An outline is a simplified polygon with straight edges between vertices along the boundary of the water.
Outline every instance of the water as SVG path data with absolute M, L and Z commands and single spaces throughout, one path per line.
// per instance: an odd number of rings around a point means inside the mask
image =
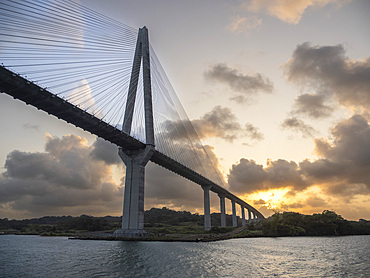
M 261 238 L 250 238 L 204 243 L 158 242 L 129 242 L 68 240 L 67 238 L 55 237 L 1 235 L 0 240 L 0 277 L 133 277 L 370 277 L 370 236 L 328 237 Z

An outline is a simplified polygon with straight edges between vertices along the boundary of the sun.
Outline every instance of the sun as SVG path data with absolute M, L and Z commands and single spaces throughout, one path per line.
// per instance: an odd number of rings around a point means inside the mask
M 266 206 L 267 209 L 271 210 L 275 210 L 277 207 L 278 206 L 271 203 L 268 203 Z
M 260 191 L 255 193 L 249 194 L 245 196 L 245 200 L 250 203 L 257 208 L 261 206 L 265 207 L 269 210 L 275 210 L 279 208 L 282 203 L 284 203 L 286 194 L 289 190 L 288 188 L 285 188 L 281 189 L 273 189 L 265 191 Z

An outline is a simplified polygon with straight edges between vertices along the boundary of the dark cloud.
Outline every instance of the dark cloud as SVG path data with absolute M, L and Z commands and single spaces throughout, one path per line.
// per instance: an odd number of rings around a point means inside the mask
M 97 159 L 103 161 L 107 164 L 110 165 L 123 163 L 119 156 L 118 154 L 118 150 L 117 146 L 105 140 L 98 137 L 96 141 L 93 143 L 92 148 L 91 154 L 94 159 Z
M 344 173 L 342 172 L 345 171 L 346 165 L 323 158 L 324 159 L 319 159 L 314 162 L 310 162 L 309 160 L 305 160 L 299 163 L 300 167 L 305 175 L 308 177 L 314 182 L 320 183 L 330 181 L 331 178 L 337 176 L 339 172 L 340 173 Z
M 225 64 L 216 64 L 204 73 L 205 79 L 215 81 L 228 85 L 234 92 L 242 93 L 234 96 L 232 99 L 238 102 L 246 102 L 251 96 L 256 94 L 261 91 L 261 92 L 270 93 L 273 91 L 273 85 L 271 81 L 267 78 L 258 73 L 253 75 L 244 75 L 240 73 L 236 70 L 229 67 Z
M 93 153 L 97 144 L 89 147 L 85 138 L 72 135 L 67 135 L 60 138 L 51 136 L 47 134 L 46 139 L 45 152 L 28 153 L 15 150 L 8 154 L 5 164 L 5 169 L 0 180 L 0 203 L 9 207 L 14 210 L 23 210 L 31 216 L 49 214 L 79 214 L 92 212 L 107 213 L 114 208 L 119 214 L 122 206 L 122 186 L 115 183 L 112 177 L 112 168 L 102 160 L 94 158 Z
M 117 184 L 113 179 L 113 170 L 112 165 L 122 166 L 123 164 L 117 156 L 118 148 L 110 143 L 99 138 L 89 147 L 85 138 L 68 134 L 60 138 L 46 135 L 45 152 L 30 153 L 18 151 L 9 153 L 4 167 L 5 171 L 0 175 L 0 213 L 8 213 L 11 209 L 13 214 L 17 212 L 21 215 L 30 217 L 51 214 L 57 215 L 68 214 L 76 215 L 87 214 L 99 215 L 110 214 L 120 215 L 122 211 L 123 193 L 123 184 Z M 146 168 L 146 185 L 145 190 L 146 200 L 145 204 L 148 209 L 154 206 L 166 206 L 170 208 L 202 211 L 203 205 L 203 192 L 200 186 L 163 168 L 149 162 Z M 197 160 L 192 162 L 192 169 L 204 175 L 207 174 L 220 185 L 224 185 L 218 172 L 219 162 L 212 146 L 194 145 L 190 151 L 187 145 L 174 141 L 172 147 L 177 147 L 184 155 L 192 151 Z M 212 207 L 218 209 L 219 200 L 216 194 L 212 194 Z M 124 176 L 124 167 L 122 167 L 122 176 Z
M 370 107 L 370 58 L 359 60 L 354 60 L 345 56 L 345 50 L 342 45 L 328 46 L 312 46 L 309 41 L 297 46 L 292 57 L 285 66 L 286 74 L 289 81 L 311 86 L 318 91 L 324 91 L 329 94 L 333 94 L 334 97 L 341 105 L 351 109 L 369 111 Z
M 261 190 L 291 187 L 300 190 L 306 189 L 307 184 L 303 179 L 299 171 L 298 166 L 295 162 L 289 162 L 281 159 L 274 161 L 268 159 L 267 166 L 265 168 L 261 165 L 257 164 L 255 161 L 246 159 L 241 159 L 238 164 L 233 165 L 228 176 L 228 180 L 231 191 L 243 194 L 255 192 Z
M 241 193 L 248 193 L 257 191 L 262 190 L 268 190 L 265 183 L 267 179 L 267 174 L 262 165 L 257 164 L 255 161 L 242 158 L 238 164 L 234 164 L 231 168 L 228 177 L 228 181 L 230 188 L 232 192 Z
M 332 143 L 325 139 L 316 139 L 316 153 L 333 161 L 354 163 L 359 166 L 370 165 L 370 129 L 368 121 L 362 115 L 355 115 L 350 118 L 339 123 L 333 128 L 331 132 L 334 138 Z
M 194 120 L 190 123 L 192 123 L 200 138 L 200 139 L 210 137 L 217 137 L 222 138 L 229 141 L 235 140 L 242 130 L 242 129 L 235 115 L 232 113 L 231 109 L 226 107 L 216 106 L 211 111 L 207 113 L 199 119 Z
M 293 117 L 285 119 L 281 126 L 284 129 L 289 129 L 302 134 L 304 138 L 305 137 L 313 137 L 319 132 L 316 130 L 311 126 L 305 123 L 300 119 L 299 119 L 296 117 Z
M 245 131 L 246 137 L 247 137 L 253 140 L 260 141 L 264 139 L 264 137 L 263 133 L 260 132 L 258 127 L 253 126 L 251 123 L 247 123 L 245 126 Z
M 213 137 L 216 137 L 224 139 L 228 141 L 232 141 L 237 138 L 242 129 L 236 117 L 232 112 L 230 108 L 215 106 L 212 110 L 201 117 L 201 118 L 190 121 L 165 121 L 165 128 L 166 136 L 176 140 L 187 139 L 201 139 Z
M 272 188 L 276 187 L 277 188 L 291 187 L 298 190 L 302 190 L 306 188 L 307 184 L 300 172 L 298 166 L 294 161 L 289 161 L 291 162 L 281 159 L 274 161 L 268 159 L 267 164 L 266 171 L 269 177 L 269 187 Z
M 303 208 L 305 205 L 301 202 L 296 202 L 288 204 L 287 204 L 283 202 L 282 202 L 280 206 L 281 209 L 287 211 L 288 211 L 292 209 Z
M 196 172 L 220 185 L 224 185 L 225 183 L 224 179 L 219 171 L 219 167 L 220 167 L 218 158 L 214 152 L 214 147 L 208 145 L 194 144 L 191 145 L 183 144 L 181 142 L 172 141 L 174 142 L 168 142 L 169 148 L 177 152 L 170 154 L 170 157 L 186 166 Z
M 325 207 L 327 204 L 327 202 L 323 199 L 317 196 L 311 196 L 306 199 L 307 206 L 308 205 L 312 207 Z
M 123 186 L 115 183 L 112 177 L 112 164 L 116 162 L 122 164 L 118 159 L 109 159 L 106 155 L 117 155 L 116 147 L 105 141 L 100 140 L 89 146 L 85 138 L 69 135 L 59 138 L 47 135 L 46 139 L 45 152 L 32 153 L 17 151 L 9 153 L 4 167 L 5 171 L 0 176 L 0 211 L 7 208 L 28 213 L 33 216 L 48 214 L 80 214 L 85 213 L 98 215 L 115 212 L 122 213 Z M 348 201 L 355 195 L 370 194 L 370 126 L 366 119 L 359 114 L 337 124 L 332 130 L 332 137 L 315 139 L 315 152 L 320 158 L 314 161 L 304 160 L 298 166 L 295 162 L 283 160 L 268 160 L 265 167 L 252 160 L 243 159 L 231 167 L 228 178 L 230 191 L 237 194 L 253 193 L 262 190 L 288 188 L 290 196 L 303 191 L 310 186 L 316 185 L 325 193 Z M 146 168 L 146 206 L 166 206 L 172 208 L 202 211 L 202 191 L 199 186 L 162 168 L 150 163 Z M 219 163 L 212 146 L 195 145 L 192 151 L 196 153 L 199 164 L 195 163 L 194 169 L 200 173 L 216 173 Z M 307 205 L 314 207 L 325 205 L 321 200 L 308 196 Z M 174 147 L 181 148 L 184 153 L 189 151 L 188 146 L 174 140 Z M 212 193 L 212 207 L 218 208 L 218 197 Z
M 328 195 L 335 196 L 339 196 L 343 199 L 349 201 L 353 196 L 358 195 L 370 194 L 370 189 L 369 184 L 361 183 L 351 183 L 351 181 L 346 180 L 349 182 L 335 181 L 326 185 L 324 188 L 324 193 L 325 191 Z
M 349 199 L 356 195 L 363 194 L 370 194 L 370 126 L 366 119 L 360 115 L 355 115 L 350 118 L 338 123 L 332 130 L 332 139 L 322 138 L 315 140 L 315 152 L 320 158 L 314 161 L 304 160 L 297 165 L 295 162 L 289 162 L 285 160 L 268 161 L 266 168 L 252 160 L 241 159 L 238 164 L 233 165 L 230 171 L 228 178 L 231 190 L 240 193 L 248 193 L 276 188 L 290 188 L 288 195 L 293 196 L 298 192 L 305 190 L 309 186 L 316 185 L 320 187 L 323 192 L 327 194 Z M 310 198 L 307 204 L 313 207 L 325 205 L 322 200 L 315 198 Z
M 145 187 L 146 205 L 149 208 L 155 206 L 164 206 L 175 209 L 188 210 L 203 210 L 203 191 L 199 185 L 192 182 L 171 172 L 168 170 L 150 162 L 146 168 L 146 189 Z M 212 146 L 207 145 L 203 146 L 198 145 L 195 150 L 199 163 L 195 163 L 191 166 L 193 170 L 211 179 L 221 186 L 226 183 L 222 179 L 218 170 L 219 165 L 219 161 Z M 211 205 L 217 209 L 219 208 L 219 199 L 216 194 L 211 194 Z M 184 154 L 187 151 L 186 146 L 182 145 Z
M 215 137 L 220 138 L 231 142 L 236 139 L 244 137 L 259 141 L 263 139 L 264 137 L 257 127 L 254 126 L 250 123 L 246 123 L 244 130 L 230 108 L 218 106 L 216 106 L 209 112 L 203 115 L 201 118 L 189 121 L 180 121 L 176 122 L 170 121 L 166 121 L 165 126 L 166 133 L 164 136 L 177 140 L 188 139 L 194 140 L 195 139 L 202 139 Z
M 304 114 L 316 119 L 323 118 L 330 116 L 334 109 L 328 105 L 324 104 L 327 97 L 325 95 L 313 94 L 303 94 L 299 96 L 298 96 L 296 100 L 295 101 L 294 109 L 293 113 Z
M 355 115 L 350 118 L 339 123 L 332 129 L 332 134 L 333 140 L 322 138 L 315 140 L 315 150 L 316 154 L 323 157 L 313 162 L 306 160 L 300 163 L 300 167 L 305 176 L 313 182 L 327 184 L 324 188 L 328 193 L 345 196 L 363 193 L 370 193 L 370 126 L 366 119 L 360 115 Z
M 266 203 L 264 200 L 260 199 L 258 200 L 253 201 L 253 204 L 256 205 L 265 205 Z
M 155 206 L 164 205 L 169 208 L 181 208 L 182 210 L 191 209 L 201 209 L 203 205 L 203 191 L 200 186 L 157 165 L 149 163 L 146 169 L 145 206 L 148 208 Z

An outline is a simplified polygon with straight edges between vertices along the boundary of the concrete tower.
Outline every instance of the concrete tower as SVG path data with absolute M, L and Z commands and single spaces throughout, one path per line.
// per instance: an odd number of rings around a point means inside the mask
M 148 31 L 145 26 L 139 30 L 134 58 L 133 63 L 125 113 L 122 131 L 130 135 L 134 110 L 141 63 L 143 67 L 144 104 L 145 116 L 145 128 L 146 144 L 144 149 L 119 149 L 119 155 L 126 166 L 126 173 L 123 210 L 122 229 L 115 231 L 115 235 L 120 236 L 127 236 L 131 237 L 144 236 L 148 233 L 144 229 L 144 198 L 145 176 L 145 167 L 155 151 L 154 136 L 152 98 L 151 86 L 150 63 L 149 48 Z

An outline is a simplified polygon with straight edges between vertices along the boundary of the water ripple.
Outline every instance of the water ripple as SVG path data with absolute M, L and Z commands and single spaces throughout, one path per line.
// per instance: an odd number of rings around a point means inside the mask
M 31 236 L 18 236 L 8 235 L 0 237 L 0 277 L 142 277 L 272 277 L 370 277 L 370 236 L 334 237 L 257 238 L 239 239 L 224 241 L 204 243 L 148 242 L 79 241 L 62 238 L 54 238 Z

